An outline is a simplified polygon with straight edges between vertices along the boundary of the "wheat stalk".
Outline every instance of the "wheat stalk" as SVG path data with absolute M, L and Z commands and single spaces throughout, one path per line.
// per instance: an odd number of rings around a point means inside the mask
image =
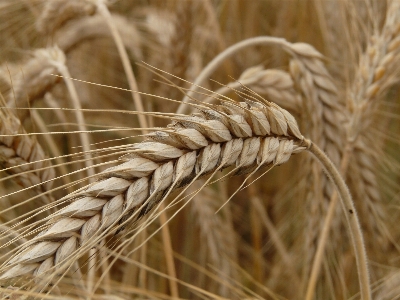
M 107 0 L 103 0 L 99 1 L 96 1 L 97 10 L 103 17 L 109 28 L 109 29 L 117 47 L 119 55 L 120 55 L 123 67 L 128 80 L 129 85 L 132 92 L 131 94 L 136 108 L 139 112 L 143 112 L 144 110 L 142 101 L 139 94 L 134 92 L 138 90 L 137 82 L 130 63 L 128 55 L 124 46 L 123 41 L 116 25 L 106 5 Z M 148 128 L 148 123 L 146 117 L 140 114 L 138 116 L 139 122 L 142 128 Z
M 290 47 L 291 44 L 284 39 L 283 38 L 279 38 L 267 36 L 260 37 L 252 38 L 239 42 L 229 47 L 222 52 L 218 55 L 210 62 L 208 64 L 197 77 L 190 89 L 183 99 L 176 113 L 185 113 L 190 108 L 185 105 L 194 95 L 197 89 L 205 83 L 205 82 L 216 69 L 228 58 L 234 55 L 239 51 L 251 46 L 260 45 L 277 45 L 283 48 Z
M 353 85 L 348 98 L 348 104 L 351 115 L 348 127 L 348 138 L 349 142 L 354 142 L 359 134 L 362 134 L 371 124 L 371 116 L 377 108 L 379 101 L 374 101 L 383 95 L 392 84 L 398 82 L 399 77 L 396 66 L 400 58 L 400 36 L 399 38 L 400 27 L 399 23 L 400 17 L 400 3 L 392 0 L 388 6 L 385 24 L 381 31 L 371 36 L 368 42 L 367 48 L 360 58 Z
M 178 77 L 190 80 L 187 76 L 187 72 L 190 64 L 188 52 L 191 48 L 194 31 L 194 27 L 196 15 L 195 13 L 200 9 L 196 3 L 196 2 L 189 1 L 181 3 L 176 2 L 176 7 L 173 22 L 174 28 L 170 43 L 169 52 L 168 54 L 170 58 L 168 60 L 171 64 L 170 68 L 172 73 Z

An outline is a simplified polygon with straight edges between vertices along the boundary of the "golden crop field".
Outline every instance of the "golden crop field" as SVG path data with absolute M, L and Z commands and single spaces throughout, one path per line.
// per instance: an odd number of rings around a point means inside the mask
M 0 0 L 0 299 L 307 299 L 400 299 L 400 228 L 398 224 L 400 203 L 400 101 L 400 0 Z

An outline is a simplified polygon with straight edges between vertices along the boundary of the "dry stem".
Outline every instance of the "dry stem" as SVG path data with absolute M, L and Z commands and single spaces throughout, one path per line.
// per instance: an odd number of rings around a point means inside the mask
M 370 281 L 369 276 L 367 256 L 363 237 L 357 214 L 355 207 L 348 189 L 339 172 L 323 151 L 318 148 L 315 144 L 308 140 L 305 140 L 309 151 L 315 155 L 315 156 L 324 167 L 331 180 L 335 185 L 340 196 L 342 207 L 344 211 L 351 235 L 356 258 L 361 294 L 361 298 L 365 300 L 371 299 Z
M 100 13 L 104 18 L 108 25 L 118 50 L 118 52 L 121 58 L 122 62 L 128 81 L 131 91 L 135 106 L 137 111 L 141 112 L 145 111 L 139 94 L 134 92 L 139 90 L 136 81 L 129 59 L 121 37 L 119 33 L 117 28 L 114 23 L 111 15 L 107 7 L 103 1 L 97 1 L 97 8 Z M 140 126 L 143 128 L 148 128 L 148 124 L 145 115 L 140 114 L 138 115 Z

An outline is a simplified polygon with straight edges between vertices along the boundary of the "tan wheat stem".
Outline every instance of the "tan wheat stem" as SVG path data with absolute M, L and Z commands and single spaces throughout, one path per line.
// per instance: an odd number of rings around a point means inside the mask
M 188 2 L 175 3 L 173 25 L 174 28 L 169 47 L 169 60 L 171 64 L 171 73 L 180 78 L 191 80 L 188 76 L 188 71 L 190 66 L 191 46 L 194 35 L 194 31 L 197 14 L 194 12 L 198 12 L 200 7 L 197 2 L 191 1 L 186 1 Z M 173 94 L 176 90 L 172 90 Z
M 248 192 L 251 198 L 251 204 L 249 216 L 250 220 L 251 227 L 252 247 L 254 249 L 253 266 L 253 275 L 256 280 L 260 282 L 264 282 L 264 271 L 262 267 L 262 261 L 263 257 L 262 252 L 262 227 L 258 219 L 258 214 L 256 205 L 255 201 L 260 200 L 257 198 L 256 200 L 256 193 L 254 185 L 250 185 L 248 188 Z
M 319 236 L 317 248 L 313 259 L 311 271 L 310 276 L 307 287 L 306 294 L 306 300 L 310 300 L 314 299 L 314 294 L 323 258 L 324 251 L 327 243 L 328 242 L 329 232 L 336 210 L 337 203 L 339 199 L 337 190 L 333 190 L 335 191 L 332 193 L 324 223 L 321 232 Z M 343 155 L 340 168 L 340 173 L 345 174 L 347 170 L 349 162 L 351 150 L 350 147 L 347 147 Z
M 207 16 L 207 20 L 211 29 L 209 30 L 213 32 L 217 41 L 218 47 L 218 51 L 224 51 L 222 50 L 226 48 L 226 43 L 223 36 L 220 25 L 218 22 L 217 13 L 213 6 L 213 4 L 211 0 L 204 0 L 206 1 L 202 1 L 203 6 Z M 226 72 L 226 74 L 232 74 L 233 71 L 233 67 L 231 62 L 226 62 L 224 67 Z
M 127 263 L 138 266 L 139 268 L 144 269 L 148 272 L 167 279 L 175 280 L 181 285 L 187 287 L 192 290 L 196 292 L 200 295 L 203 295 L 213 299 L 227 299 L 221 297 L 218 295 L 214 294 L 182 280 L 176 278 L 172 278 L 165 274 L 149 267 L 146 265 L 133 260 L 131 260 L 125 257 L 121 257 L 122 260 Z M 214 280 L 220 279 L 212 273 L 204 269 L 199 266 L 193 266 L 197 269 L 205 273 Z M 175 256 L 185 263 L 192 266 L 194 265 L 192 261 L 175 253 Z M 113 255 L 117 256 L 117 253 L 113 253 Z M 229 283 L 223 282 L 227 285 Z M 232 286 L 229 287 L 233 288 Z
M 68 90 L 70 94 L 73 106 L 75 110 L 75 115 L 77 119 L 78 127 L 81 132 L 79 134 L 81 141 L 81 145 L 84 151 L 85 155 L 85 165 L 87 169 L 88 176 L 91 177 L 95 174 L 93 167 L 92 169 L 93 164 L 92 157 L 90 153 L 90 141 L 86 125 L 85 124 L 85 119 L 82 110 L 81 104 L 75 86 L 70 78 L 71 76 L 68 69 L 65 64 L 54 62 L 54 63 L 58 70 L 61 75 L 62 75 Z M 57 49 L 58 52 L 62 50 Z
M 318 148 L 315 144 L 308 140 L 304 142 L 308 145 L 308 149 L 318 160 L 324 166 L 325 170 L 336 187 L 337 191 L 340 196 L 342 206 L 349 228 L 355 253 L 360 286 L 361 298 L 365 300 L 371 298 L 370 282 L 369 278 L 368 261 L 363 237 L 357 214 L 355 207 L 348 189 L 337 169 L 322 150 Z
M 105 273 L 105 275 L 104 283 L 102 287 L 104 290 L 106 295 L 107 294 L 111 294 L 111 285 L 110 272 L 108 272 L 109 268 L 109 264 L 107 259 L 106 250 L 106 244 L 105 240 L 102 240 L 100 244 L 99 250 L 100 260 L 102 262 L 101 265 L 101 270 L 104 275 Z
M 143 230 L 140 236 L 141 240 L 140 242 L 144 245 L 141 247 L 142 251 L 140 253 L 140 262 L 144 265 L 146 265 L 147 259 L 147 253 L 148 247 L 147 243 L 144 243 L 144 242 L 147 238 L 147 231 L 145 230 Z M 144 287 L 142 288 L 147 288 L 147 279 L 148 275 L 147 274 L 147 270 L 143 268 L 141 268 L 139 272 L 139 286 Z
M 145 111 L 139 94 L 134 92 L 139 90 L 136 81 L 129 59 L 121 37 L 109 11 L 107 7 L 103 1 L 98 1 L 96 5 L 99 12 L 104 18 L 110 30 L 118 50 L 118 52 L 121 58 L 124 69 L 126 74 L 133 99 L 137 111 L 141 112 Z M 138 117 L 141 128 L 148 128 L 148 124 L 147 120 L 145 116 L 139 113 Z
M 95 285 L 94 280 L 95 282 L 96 268 L 95 268 L 98 258 L 98 250 L 95 248 L 89 250 L 89 254 L 88 270 L 88 274 L 86 282 L 86 287 L 89 297 L 86 299 L 88 300 L 92 297 L 95 292 L 94 285 Z

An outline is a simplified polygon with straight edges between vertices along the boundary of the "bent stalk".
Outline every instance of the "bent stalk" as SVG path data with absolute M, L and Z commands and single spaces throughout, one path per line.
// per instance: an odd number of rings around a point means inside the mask
M 335 186 L 340 196 L 342 207 L 344 211 L 349 228 L 355 253 L 360 287 L 361 299 L 371 299 L 370 281 L 369 276 L 367 257 L 364 240 L 354 203 L 347 187 L 338 170 L 322 150 L 309 140 L 304 140 L 304 142 L 307 146 L 308 150 L 313 154 L 324 167 L 329 177 Z M 308 294 L 309 290 L 305 299 L 309 299 Z

